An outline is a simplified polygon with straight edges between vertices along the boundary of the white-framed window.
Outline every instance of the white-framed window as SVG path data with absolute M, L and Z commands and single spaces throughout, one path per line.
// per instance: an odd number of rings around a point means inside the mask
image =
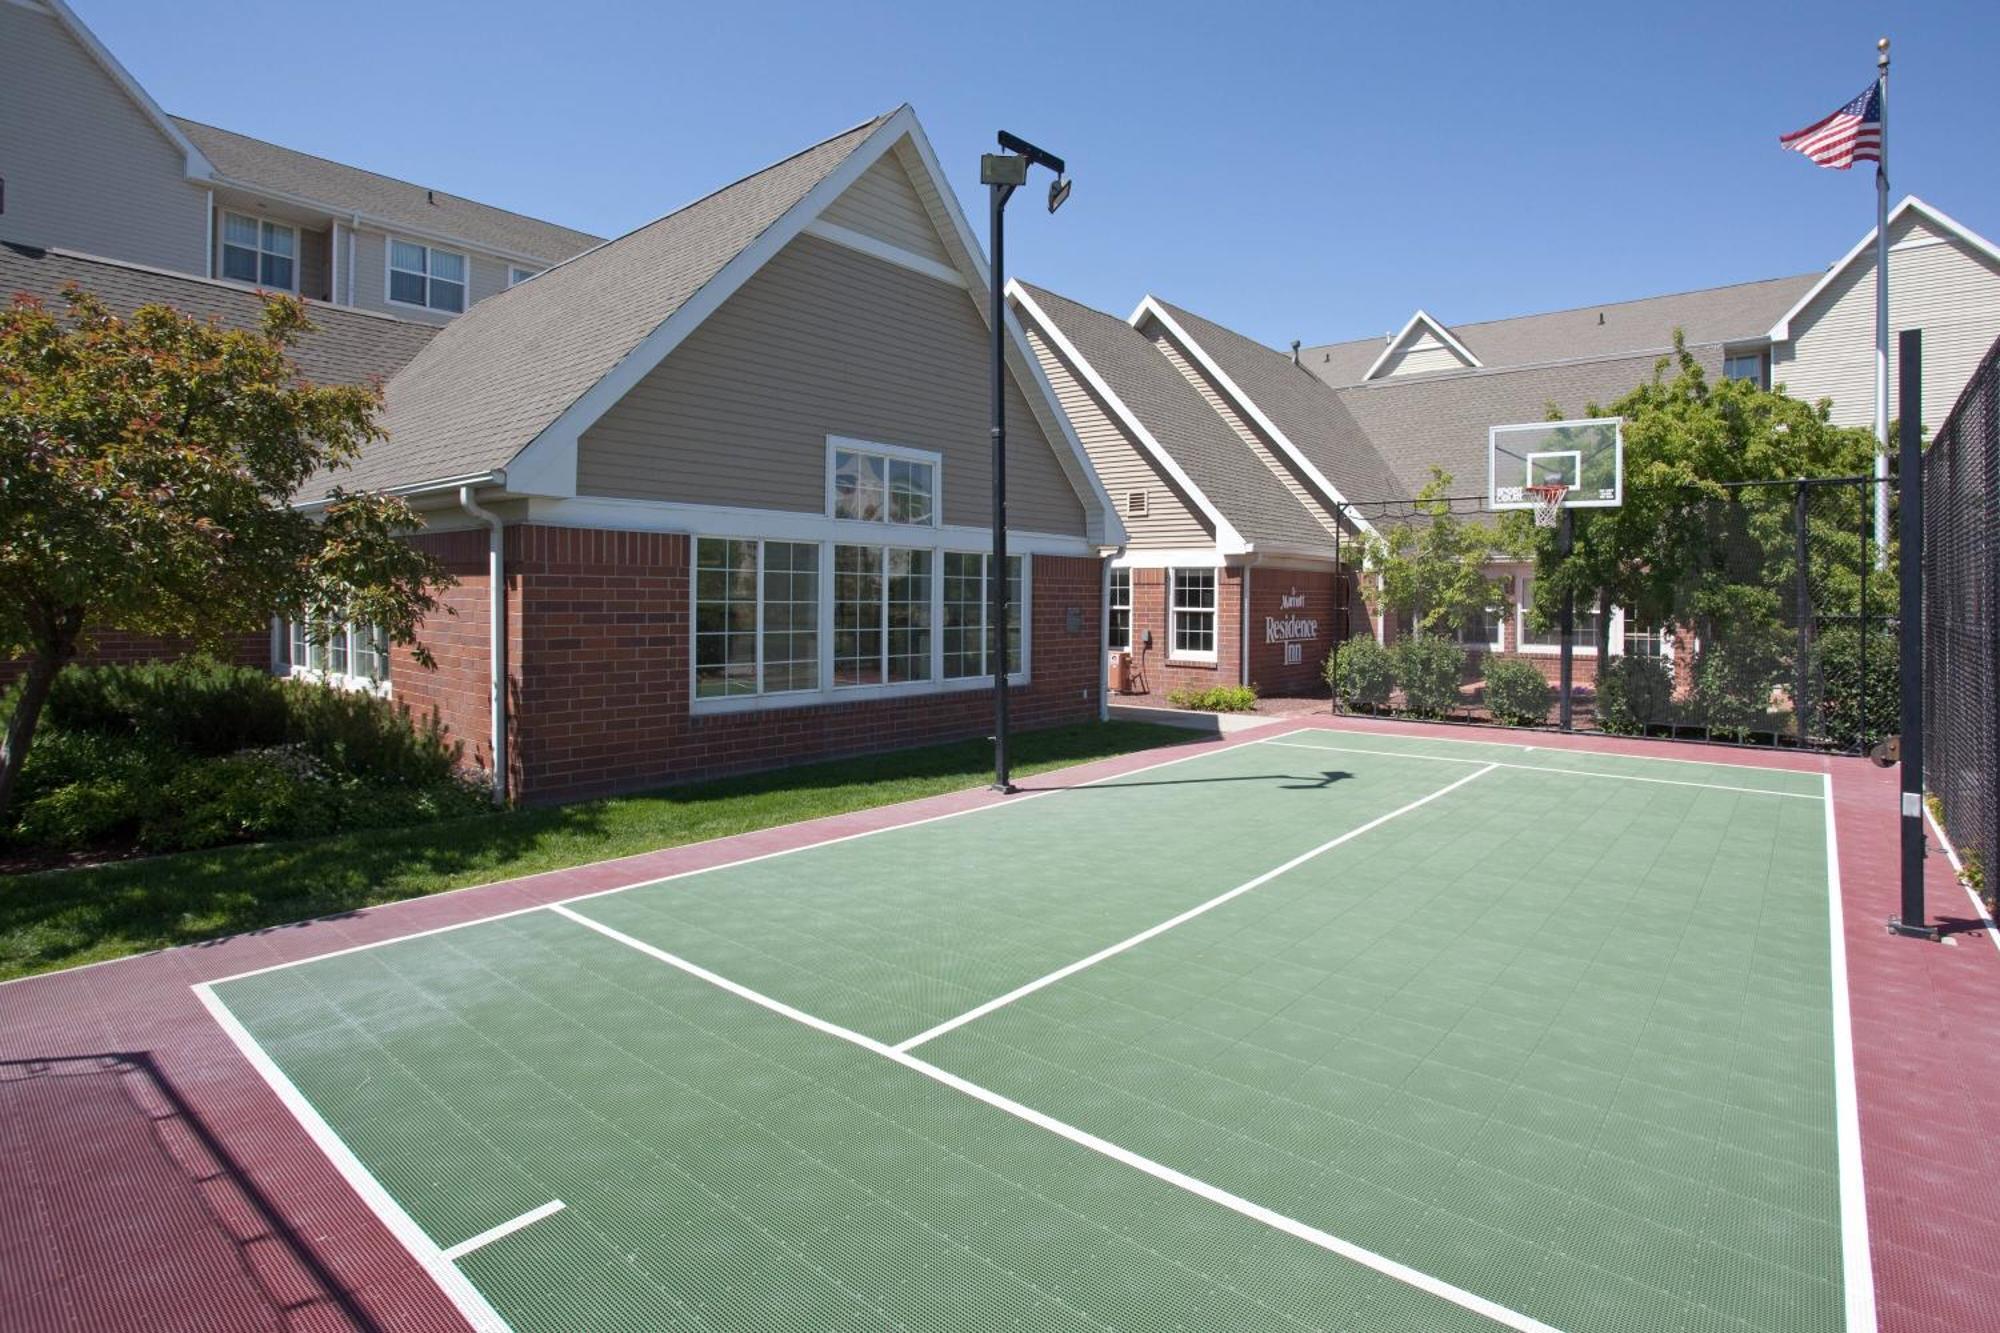
M 860 522 L 886 523 L 899 526 L 936 526 L 939 521 L 939 482 L 942 458 L 936 453 L 829 437 L 828 454 L 827 512 L 835 518 Z
M 388 240 L 387 299 L 390 303 L 452 313 L 462 313 L 467 304 L 469 260 L 464 254 L 390 236 Z
M 1532 613 L 1536 580 L 1523 579 L 1518 612 L 1518 640 L 1521 652 L 1533 654 L 1560 654 L 1561 636 L 1555 622 L 1555 609 L 1551 608 L 1549 629 L 1535 629 Z M 1598 639 L 1599 610 L 1596 602 L 1579 601 L 1573 611 L 1573 654 L 1595 656 Z
M 1107 646 L 1110 651 L 1125 651 L 1131 648 L 1132 593 L 1131 572 L 1130 568 L 1112 568 L 1109 573 L 1110 582 L 1107 621 Z
M 1506 606 L 1494 605 L 1470 614 L 1455 630 L 1457 640 L 1462 646 L 1501 650 L 1504 645 L 1504 626 L 1506 615 Z
M 1175 659 L 1212 662 L 1217 660 L 1216 570 L 1212 567 L 1194 568 L 1175 567 L 1170 572 L 1170 601 L 1169 656 Z
M 819 544 L 702 537 L 695 544 L 694 696 L 699 699 L 784 693 L 818 688 Z
M 841 543 L 834 548 L 834 629 L 833 684 L 837 687 L 907 683 L 932 679 L 933 551 Z
M 221 269 L 223 278 L 291 292 L 297 290 L 296 274 L 297 232 L 293 226 L 231 212 L 224 212 L 221 253 Z
M 387 693 L 390 669 L 387 634 L 380 628 L 368 625 L 332 624 L 319 621 L 292 620 L 284 623 L 281 641 L 284 659 L 281 665 L 287 675 Z
M 945 679 L 978 679 L 992 675 L 990 653 L 991 553 L 948 552 L 944 553 L 943 622 L 943 672 Z M 1023 556 L 1008 555 L 1007 659 L 1010 679 L 1022 673 Z
M 1760 350 L 1728 355 L 1724 359 L 1724 378 L 1730 380 L 1745 380 L 1753 382 L 1761 388 L 1768 388 L 1766 353 Z
M 1645 624 L 1627 610 L 1619 616 L 1622 631 L 1615 640 L 1621 648 L 1623 655 L 1651 658 L 1671 662 L 1674 656 L 1673 635 L 1670 627 Z
M 518 285 L 538 275 L 541 270 L 533 268 L 520 266 L 509 266 L 507 287 Z

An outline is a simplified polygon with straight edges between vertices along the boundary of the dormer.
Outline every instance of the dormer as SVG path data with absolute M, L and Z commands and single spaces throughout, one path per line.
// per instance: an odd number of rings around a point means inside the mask
M 1365 381 L 1437 372 L 1479 368 L 1482 364 L 1474 354 L 1442 324 L 1419 308 L 1399 332 L 1389 337 L 1382 352 L 1363 377 Z

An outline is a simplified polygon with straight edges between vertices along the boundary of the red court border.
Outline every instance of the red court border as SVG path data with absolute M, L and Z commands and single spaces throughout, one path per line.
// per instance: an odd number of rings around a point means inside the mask
M 10 1168 L 0 1180 L 0 1327 L 31 1332 L 78 1328 L 219 1333 L 264 1329 L 433 1330 L 463 1328 L 458 1312 L 355 1194 L 200 1005 L 193 984 L 591 893 L 1017 799 L 972 790 L 483 886 L 0 985 L 0 1113 Z M 1961 931 L 1946 946 L 1888 936 L 1883 924 L 1897 905 L 1898 774 L 1856 760 L 1594 736 L 1511 733 L 1360 719 L 1309 718 L 1127 755 L 1027 780 L 1024 793 L 1110 777 L 1168 760 L 1309 729 L 1530 745 L 1543 749 L 1688 760 L 1831 774 L 1840 861 L 1865 1184 L 1880 1327 L 1902 1333 L 2000 1329 L 2000 1151 L 1984 1123 L 2000 1100 L 2000 1044 L 1986 1034 L 2000 1010 L 2000 956 L 1940 854 L 1928 864 L 1931 918 Z M 91 1069 L 95 1075 L 59 1080 L 53 1073 Z

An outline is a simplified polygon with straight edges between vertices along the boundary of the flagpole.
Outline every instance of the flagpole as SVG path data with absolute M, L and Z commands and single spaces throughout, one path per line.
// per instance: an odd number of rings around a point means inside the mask
M 1885 36 L 1878 40 L 1878 75 L 1877 98 L 1881 138 L 1876 176 L 1877 192 L 1876 264 L 1875 432 L 1877 444 L 1875 459 L 1874 536 L 1878 569 L 1887 567 L 1889 512 L 1888 476 L 1889 240 L 1887 228 L 1889 186 L 1887 89 L 1889 61 L 1889 39 Z

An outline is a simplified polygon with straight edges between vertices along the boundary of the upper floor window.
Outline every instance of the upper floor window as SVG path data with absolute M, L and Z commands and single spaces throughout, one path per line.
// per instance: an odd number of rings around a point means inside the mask
M 522 283 L 536 276 L 542 270 L 518 266 L 509 266 L 508 287 Z
M 468 261 L 465 255 L 417 243 L 391 238 L 389 242 L 388 298 L 391 302 L 453 313 L 466 309 Z
M 1724 377 L 1730 380 L 1748 380 L 1762 388 L 1766 387 L 1765 358 L 1762 351 L 1726 355 L 1724 363 Z
M 889 446 L 863 446 L 846 442 L 831 443 L 830 510 L 835 518 L 918 526 L 933 526 L 937 521 L 938 456 Z
M 295 269 L 297 235 L 294 227 L 235 213 L 225 213 L 222 249 L 222 277 L 286 291 L 296 290 Z

